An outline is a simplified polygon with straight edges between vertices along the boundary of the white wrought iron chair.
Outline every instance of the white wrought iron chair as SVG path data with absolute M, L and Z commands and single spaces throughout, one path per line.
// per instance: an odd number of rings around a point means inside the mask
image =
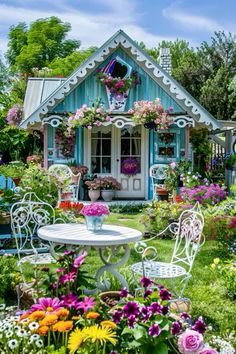
M 184 299 L 183 296 L 187 283 L 191 276 L 191 272 L 195 258 L 202 245 L 204 244 L 205 239 L 202 233 L 204 224 L 204 219 L 197 204 L 193 209 L 183 211 L 180 216 L 177 222 L 173 222 L 164 230 L 159 234 L 147 240 L 136 243 L 135 248 L 136 252 L 141 255 L 141 262 L 132 265 L 131 269 L 134 275 L 144 276 L 153 280 L 156 279 L 168 279 L 171 283 L 170 285 L 173 293 L 176 299 Z M 152 246 L 147 246 L 147 242 L 154 241 L 157 237 L 166 233 L 168 230 L 173 236 L 174 234 L 175 242 L 173 253 L 170 262 L 160 262 L 156 260 L 158 255 L 156 247 Z
M 153 199 L 158 199 L 157 192 L 157 188 L 164 188 L 164 181 L 166 177 L 166 170 L 168 167 L 168 165 L 166 164 L 155 164 L 150 167 L 150 176 L 152 180 L 152 187 L 153 195 Z
M 24 274 L 25 267 L 21 266 L 29 262 L 33 268 L 35 280 L 37 281 L 37 267 L 40 265 L 46 265 L 56 261 L 49 252 L 50 250 L 50 244 L 40 240 L 37 234 L 37 229 L 48 224 L 53 224 L 57 221 L 55 218 L 55 210 L 51 205 L 39 199 L 35 193 L 30 192 L 25 194 L 22 200 L 13 204 L 10 211 L 12 233 L 15 239 L 18 258 L 18 266 L 22 276 L 23 284 L 25 288 L 31 288 L 32 284 L 28 283 Z M 19 294 L 19 288 L 18 291 L 18 306 L 20 301 Z
M 62 164 L 54 164 L 48 168 L 48 174 L 50 179 L 54 179 L 57 184 L 58 190 L 58 203 L 59 203 L 63 200 L 62 196 L 64 192 L 63 189 L 63 185 L 67 185 L 72 194 L 71 201 L 78 201 L 79 188 L 81 176 L 81 173 L 75 174 L 72 171 L 69 166 Z

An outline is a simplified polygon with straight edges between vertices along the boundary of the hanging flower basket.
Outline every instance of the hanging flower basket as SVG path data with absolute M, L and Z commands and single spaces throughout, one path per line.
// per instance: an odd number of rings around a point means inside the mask
M 128 176 L 132 176 L 135 175 L 140 172 L 140 164 L 139 160 L 133 157 L 131 157 L 124 160 L 123 161 L 121 167 L 121 172 L 126 175 Z
M 167 130 L 173 122 L 173 118 L 168 114 L 173 111 L 173 108 L 171 107 L 167 110 L 164 109 L 159 98 L 157 98 L 153 101 L 138 101 L 134 102 L 134 108 L 129 110 L 129 113 L 132 114 L 131 119 L 137 124 L 143 124 L 145 128 L 149 129 L 160 130 Z

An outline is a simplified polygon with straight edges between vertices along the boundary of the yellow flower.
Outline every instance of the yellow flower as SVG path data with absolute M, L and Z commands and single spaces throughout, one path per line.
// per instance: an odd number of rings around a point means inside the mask
M 73 321 L 58 321 L 57 323 L 53 325 L 53 331 L 64 332 L 68 332 L 72 329 L 73 325 Z
M 40 320 L 40 325 L 43 326 L 48 326 L 52 325 L 56 323 L 58 319 L 58 316 L 55 314 L 49 314 L 51 315 L 47 315 L 41 322 Z
M 212 263 L 211 266 L 212 269 L 215 269 L 216 268 L 216 264 Z
M 45 316 L 45 311 L 37 310 L 39 311 L 35 311 L 29 315 L 29 319 L 35 321 L 33 320 L 39 319 L 43 319 Z
M 69 313 L 69 312 L 68 310 L 63 308 L 64 309 L 59 309 L 56 313 L 56 314 L 58 317 L 59 318 L 64 318 L 64 319 L 68 317 Z
M 99 341 L 101 345 L 103 345 L 108 341 L 114 345 L 115 345 L 117 341 L 115 337 L 116 337 L 116 333 L 112 332 L 111 328 L 105 327 L 101 327 L 97 325 L 92 325 L 94 326 L 86 327 L 82 331 L 84 335 L 84 341 L 88 339 L 90 339 L 93 343 L 97 341 L 98 343 Z
M 115 323 L 111 321 L 107 320 L 102 321 L 100 324 L 103 328 L 104 327 L 112 329 L 115 329 L 117 327 Z
M 77 328 L 70 334 L 68 342 L 68 349 L 70 350 L 69 354 L 73 354 L 80 348 L 82 344 L 84 339 L 84 335 L 83 335 L 82 331 Z
M 86 318 L 89 319 L 95 319 L 99 317 L 101 315 L 99 313 L 95 312 L 89 312 L 88 314 L 87 312 Z
M 43 326 L 38 329 L 38 333 L 43 336 L 44 336 L 48 333 L 49 329 L 49 327 L 47 326 Z
M 219 258 L 215 258 L 214 261 L 213 261 L 215 265 L 219 264 L 220 260 Z

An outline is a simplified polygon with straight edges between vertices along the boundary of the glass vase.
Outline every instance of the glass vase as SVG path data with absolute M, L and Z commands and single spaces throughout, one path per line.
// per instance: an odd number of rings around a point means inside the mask
M 101 230 L 103 223 L 104 219 L 104 215 L 100 215 L 102 216 L 85 216 L 86 224 L 88 230 L 94 231 Z

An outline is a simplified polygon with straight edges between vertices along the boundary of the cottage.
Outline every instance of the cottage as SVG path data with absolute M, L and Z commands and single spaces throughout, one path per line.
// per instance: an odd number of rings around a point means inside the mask
M 221 124 L 207 111 L 179 84 L 170 75 L 171 65 L 170 54 L 167 48 L 162 50 L 159 64 L 152 59 L 123 31 L 119 30 L 110 39 L 67 78 L 29 78 L 24 105 L 24 119 L 20 126 L 26 129 L 42 129 L 44 134 L 44 164 L 46 168 L 54 163 L 66 163 L 72 160 L 89 167 L 89 171 L 98 175 L 111 175 L 121 183 L 122 189 L 116 193 L 118 198 L 149 199 L 151 195 L 151 185 L 149 177 L 150 166 L 157 163 L 168 163 L 192 158 L 192 153 L 189 141 L 189 132 L 191 128 L 200 125 L 206 126 L 213 131 L 221 128 Z M 149 124 L 139 124 L 133 120 L 132 110 L 135 102 L 139 102 L 143 100 L 154 101 L 158 98 L 171 120 L 157 129 Z M 99 108 L 103 119 L 98 119 L 93 125 L 89 120 L 73 131 L 69 138 L 65 133 L 65 124 L 70 116 L 76 115 L 78 121 L 82 119 L 84 110 Z

